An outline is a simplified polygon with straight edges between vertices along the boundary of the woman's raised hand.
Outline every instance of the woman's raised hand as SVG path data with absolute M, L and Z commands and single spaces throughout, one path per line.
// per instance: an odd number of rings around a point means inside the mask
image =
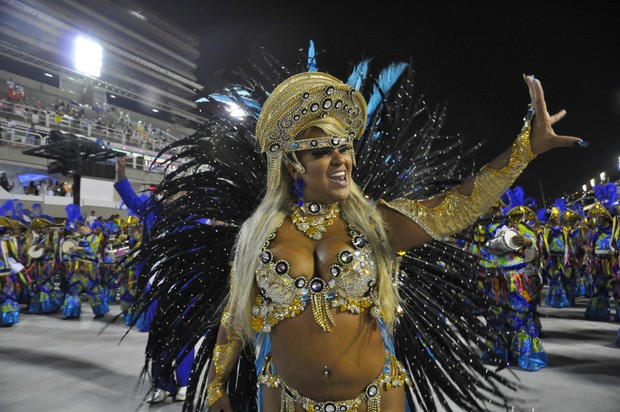
M 561 135 L 556 134 L 552 126 L 566 115 L 566 110 L 561 110 L 553 115 L 549 115 L 547 109 L 543 90 L 540 81 L 532 76 L 523 75 L 525 82 L 527 83 L 531 99 L 531 105 L 535 112 L 535 117 L 532 126 L 530 138 L 531 146 L 533 152 L 538 155 L 556 147 L 562 147 L 575 146 L 587 147 L 588 143 L 577 137 Z

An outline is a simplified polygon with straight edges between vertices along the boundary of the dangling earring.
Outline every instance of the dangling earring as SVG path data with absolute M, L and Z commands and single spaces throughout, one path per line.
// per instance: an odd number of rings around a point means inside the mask
M 303 190 L 305 187 L 304 181 L 300 178 L 296 178 L 294 182 L 293 187 L 293 193 L 297 199 L 297 206 L 301 207 L 303 204 L 302 196 L 303 194 Z

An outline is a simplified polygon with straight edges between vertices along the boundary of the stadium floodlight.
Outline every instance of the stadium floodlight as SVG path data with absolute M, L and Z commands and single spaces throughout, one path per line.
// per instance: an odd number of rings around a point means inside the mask
M 99 77 L 101 73 L 102 62 L 103 58 L 103 49 L 101 45 L 92 39 L 81 36 L 75 38 L 74 61 L 74 66 L 77 71 L 93 77 Z

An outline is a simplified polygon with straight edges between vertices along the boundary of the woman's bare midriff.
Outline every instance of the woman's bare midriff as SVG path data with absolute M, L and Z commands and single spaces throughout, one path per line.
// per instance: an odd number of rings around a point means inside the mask
M 300 318 L 283 321 L 272 330 L 271 337 L 273 362 L 278 374 L 285 382 L 299 391 L 303 395 L 316 400 L 343 400 L 355 398 L 380 374 L 385 362 L 385 351 L 377 322 L 367 314 L 357 315 L 342 313 L 334 314 L 335 324 L 330 332 L 325 332 L 315 323 L 311 310 L 306 310 Z

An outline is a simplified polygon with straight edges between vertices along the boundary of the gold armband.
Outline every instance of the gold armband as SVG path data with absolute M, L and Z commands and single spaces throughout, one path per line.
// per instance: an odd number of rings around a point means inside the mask
M 443 201 L 437 207 L 427 208 L 417 200 L 399 199 L 390 202 L 380 201 L 379 203 L 399 212 L 418 224 L 431 236 L 435 239 L 441 239 L 458 232 L 474 223 L 478 217 L 489 209 L 513 183 L 529 162 L 535 158 L 535 154 L 531 151 L 530 138 L 531 125 L 528 119 L 513 145 L 509 162 L 506 166 L 500 169 L 493 169 L 486 165 L 475 176 L 471 195 L 463 195 L 455 188 L 446 193 Z
M 211 382 L 207 385 L 207 407 L 211 406 L 224 395 L 226 381 L 234 365 L 238 358 L 241 349 L 242 341 L 232 331 L 230 327 L 230 315 L 227 307 L 222 314 L 220 326 L 225 329 L 228 341 L 226 344 L 216 344 L 213 351 L 212 360 L 215 370 L 215 376 Z
M 207 406 L 210 407 L 224 395 L 226 383 L 232 369 L 239 356 L 242 345 L 242 340 L 235 333 L 231 324 L 230 305 L 230 299 L 222 314 L 220 321 L 220 330 L 222 327 L 226 335 L 227 343 L 215 345 L 212 356 L 212 364 L 215 370 L 215 375 L 212 380 L 207 386 Z M 233 262 L 233 266 L 230 275 L 230 284 L 234 284 L 234 275 L 236 266 Z

